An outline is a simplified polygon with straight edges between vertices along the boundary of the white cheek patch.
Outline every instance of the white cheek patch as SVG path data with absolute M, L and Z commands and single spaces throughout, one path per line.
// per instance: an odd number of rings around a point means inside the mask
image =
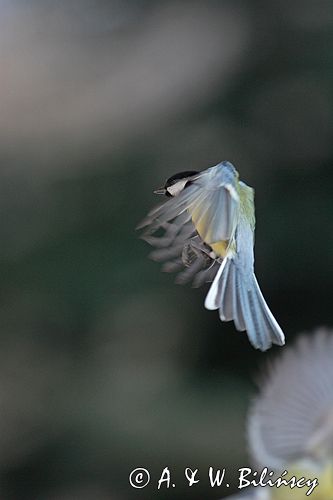
M 182 179 L 178 181 L 170 186 L 167 187 L 167 189 L 168 193 L 172 196 L 176 196 L 180 194 L 180 193 L 184 188 L 188 181 L 188 179 Z

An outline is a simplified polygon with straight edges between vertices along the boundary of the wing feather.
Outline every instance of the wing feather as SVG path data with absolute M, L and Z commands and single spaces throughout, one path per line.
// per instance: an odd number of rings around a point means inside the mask
M 205 244 L 222 241 L 229 240 L 235 232 L 238 216 L 239 198 L 237 192 L 237 183 L 238 175 L 233 166 L 226 161 L 216 166 L 208 169 L 191 178 L 191 183 L 176 196 L 168 199 L 162 204 L 152 209 L 143 221 L 139 224 L 138 229 L 144 229 L 142 238 L 156 248 L 150 255 L 154 260 L 165 261 L 164 270 L 178 270 L 183 257 L 182 250 L 193 241 L 196 235 L 200 242 L 198 250 L 198 258 L 189 264 L 183 261 L 186 268 L 177 280 L 183 283 L 192 279 L 195 286 L 208 280 L 212 280 L 217 272 L 218 266 L 214 266 L 214 257 L 208 258 L 209 252 L 204 248 Z

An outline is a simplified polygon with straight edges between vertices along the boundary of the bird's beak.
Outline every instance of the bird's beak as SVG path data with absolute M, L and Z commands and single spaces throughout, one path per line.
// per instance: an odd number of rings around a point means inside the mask
M 166 191 L 165 187 L 160 187 L 162 188 L 159 188 L 153 191 L 154 194 L 163 195 L 167 194 L 166 193 Z

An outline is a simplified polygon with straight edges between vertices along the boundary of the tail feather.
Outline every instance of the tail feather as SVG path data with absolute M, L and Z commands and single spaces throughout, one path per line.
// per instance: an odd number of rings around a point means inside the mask
M 266 314 L 262 307 L 261 299 L 258 295 L 258 291 L 253 284 L 254 280 L 254 274 L 252 274 L 250 282 L 245 293 L 244 291 L 245 298 L 248 302 L 248 307 L 250 315 L 248 322 L 252 322 L 251 327 L 249 326 L 247 330 L 251 343 L 257 348 L 261 350 L 267 350 L 272 344 L 272 333 L 266 319 Z
M 222 283 L 220 278 L 223 277 L 223 271 L 228 261 L 227 256 L 222 262 L 219 268 L 212 284 L 211 285 L 208 293 L 205 300 L 205 305 L 206 309 L 210 310 L 214 310 L 218 309 L 221 301 L 221 289 Z
M 224 304 L 223 311 L 221 308 L 219 309 L 220 319 L 223 321 L 230 321 L 234 318 L 235 314 L 236 298 L 236 274 L 234 271 L 234 266 L 227 265 L 220 281 L 221 283 L 221 296 L 219 299 L 220 304 Z
M 240 290 L 240 304 L 248 337 L 251 343 L 256 349 L 265 350 L 271 346 L 271 342 L 269 340 L 266 345 L 263 343 L 261 338 L 262 334 L 262 319 L 260 314 L 257 308 L 255 297 L 253 294 L 252 284 L 248 283 L 241 283 Z M 224 308 L 223 304 L 221 304 L 220 308 Z
M 240 271 L 232 257 L 226 257 L 223 262 L 207 295 L 205 303 L 205 307 L 212 310 L 219 309 L 219 313 L 221 321 L 229 321 L 233 320 L 238 331 L 242 331 L 246 330 L 249 340 L 254 347 L 263 351 L 267 350 L 273 344 L 284 345 L 284 336 L 282 331 L 269 309 L 261 292 L 254 273 L 249 276 Z
M 237 330 L 240 331 L 244 331 L 246 330 L 246 326 L 241 303 L 241 292 L 240 294 L 242 284 L 241 281 L 239 274 L 235 272 L 236 281 L 235 285 L 235 289 L 233 292 L 234 298 L 235 296 L 234 303 L 234 322 Z
M 259 286 L 256 278 L 253 273 L 253 278 L 256 291 L 256 294 L 266 322 L 268 327 L 270 328 L 273 335 L 274 335 L 274 339 L 272 339 L 273 343 L 282 346 L 285 342 L 285 338 L 283 333 L 281 329 L 269 308 L 263 296 Z

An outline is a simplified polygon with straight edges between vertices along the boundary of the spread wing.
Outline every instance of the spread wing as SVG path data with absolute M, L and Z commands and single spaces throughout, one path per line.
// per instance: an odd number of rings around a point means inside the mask
M 310 458 L 317 459 L 330 456 L 333 444 L 333 337 L 332 332 L 322 328 L 310 335 L 304 335 L 300 337 L 295 345 L 285 351 L 277 361 L 262 373 L 259 381 L 260 389 L 260 394 L 253 403 L 248 422 L 248 437 L 250 450 L 253 458 L 258 465 L 278 469 L 286 464 L 302 458 Z
M 201 187 L 199 196 L 189 205 L 188 209 L 191 214 L 192 220 L 198 232 L 203 240 L 208 244 L 217 243 L 215 242 L 230 240 L 236 228 L 238 219 L 239 207 L 239 197 L 237 187 L 237 174 L 233 166 L 227 162 L 223 163 L 206 171 L 194 182 Z
M 200 237 L 197 233 L 191 220 L 188 220 L 188 214 L 181 214 L 172 222 L 163 223 L 154 233 L 144 233 L 142 238 L 155 248 L 149 255 L 154 261 L 164 262 L 162 269 L 165 272 L 178 272 L 176 280 L 177 284 L 184 284 L 192 281 L 195 288 L 213 280 L 218 268 L 217 263 L 211 255 L 211 249 L 203 243 Z M 156 231 L 159 235 L 155 236 Z
M 143 221 L 139 224 L 138 229 L 144 229 L 143 238 L 155 248 L 151 255 L 154 260 L 165 261 L 164 270 L 169 271 L 178 271 L 185 268 L 179 276 L 177 281 L 182 283 L 194 279 L 194 286 L 199 286 L 206 281 L 212 281 L 217 271 L 216 259 L 211 251 L 210 244 L 219 241 L 229 240 L 232 236 L 237 225 L 239 200 L 237 190 L 237 173 L 230 163 L 225 162 L 200 173 L 191 179 L 191 183 L 178 195 L 168 199 L 162 204 L 151 210 Z

